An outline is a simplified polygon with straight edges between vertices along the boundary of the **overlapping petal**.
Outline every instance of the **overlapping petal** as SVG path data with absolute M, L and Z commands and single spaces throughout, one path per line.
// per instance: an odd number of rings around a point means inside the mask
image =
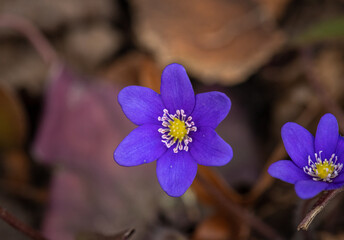
M 190 153 L 197 162 L 199 164 L 207 166 L 221 166 L 227 164 L 231 160 L 233 156 L 233 152 L 231 146 L 224 141 L 215 131 L 212 127 L 199 127 L 196 132 L 192 133 L 191 137 L 192 137 L 193 141 L 190 145 Z
M 165 145 L 161 143 L 161 134 L 157 131 L 160 126 L 151 124 L 151 125 L 146 124 L 136 128 L 121 142 L 117 148 L 114 153 L 114 158 L 116 162 L 120 165 L 125 166 L 134 166 L 139 165 L 144 163 L 148 163 L 153 161 L 160 157 L 166 150 Z
M 303 180 L 307 180 L 311 179 L 311 177 L 305 173 L 302 169 L 295 165 L 292 161 L 286 160 L 281 160 L 274 163 L 269 167 L 268 172 L 271 176 L 277 178 L 281 180 L 289 183 L 294 184 L 298 181 Z
M 161 124 L 158 120 L 158 116 L 161 116 L 163 112 L 164 106 L 160 95 L 151 89 L 145 87 L 137 86 L 130 86 L 125 88 L 119 93 L 118 97 L 118 101 L 121 106 L 123 111 L 129 120 L 131 120 L 134 124 L 138 125 L 147 124 L 145 123 Z
M 339 135 L 336 149 L 336 152 L 335 152 L 338 158 L 338 162 L 340 163 L 344 163 L 344 137 L 340 136 Z
M 223 93 L 214 91 L 214 92 L 201 93 L 196 95 L 196 101 L 194 110 L 192 114 L 193 120 L 197 126 L 208 126 L 214 128 L 216 128 L 219 123 L 226 117 L 229 111 L 231 106 L 231 102 L 229 98 Z
M 314 138 L 312 134 L 307 130 L 301 126 L 297 124 L 292 122 L 287 122 L 282 128 L 281 133 L 285 148 L 287 152 L 293 161 L 298 167 L 302 168 L 308 164 L 308 156 L 314 157 Z
M 162 99 L 164 104 L 170 113 L 174 114 L 178 110 L 183 109 L 187 115 L 191 114 L 194 108 L 195 104 L 195 97 L 193 89 L 190 81 L 185 69 L 182 65 L 174 63 L 167 66 L 164 70 L 161 77 L 161 91 L 160 89 Z
M 160 184 L 163 190 L 170 196 L 174 197 L 178 197 L 184 194 L 186 190 L 190 187 L 196 175 L 197 171 L 197 164 L 195 160 L 191 156 L 189 152 L 183 151 L 176 153 L 174 153 L 171 147 L 166 153 L 157 160 L 157 176 Z
M 332 190 L 340 188 L 344 186 L 344 182 L 342 177 L 342 181 L 335 181 L 337 182 L 333 181 L 332 183 L 328 184 L 328 188 L 327 186 L 326 190 Z
M 304 180 L 302 181 L 298 181 L 295 185 L 295 190 L 297 194 L 300 198 L 305 199 L 311 198 L 315 196 L 319 193 L 324 190 L 328 187 L 328 183 L 321 181 L 308 180 Z
M 323 116 L 320 120 L 317 129 L 315 140 L 315 152 L 318 153 L 321 151 L 322 159 L 330 159 L 331 155 L 335 152 L 337 145 L 339 134 L 338 123 L 334 115 L 333 115 L 329 113 Z

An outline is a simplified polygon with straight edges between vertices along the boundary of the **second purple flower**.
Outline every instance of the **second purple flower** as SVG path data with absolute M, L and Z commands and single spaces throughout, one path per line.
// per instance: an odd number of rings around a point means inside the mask
M 295 191 L 299 197 L 305 199 L 313 197 L 322 191 L 337 189 L 344 185 L 343 163 L 344 165 L 344 138 L 339 135 L 339 130 L 337 121 L 334 115 L 328 113 L 323 116 L 319 122 L 315 138 L 311 133 L 301 126 L 292 122 L 286 123 L 282 128 L 282 138 L 287 152 L 292 160 L 281 160 L 271 165 L 268 170 L 269 174 L 274 177 L 289 183 L 295 184 Z

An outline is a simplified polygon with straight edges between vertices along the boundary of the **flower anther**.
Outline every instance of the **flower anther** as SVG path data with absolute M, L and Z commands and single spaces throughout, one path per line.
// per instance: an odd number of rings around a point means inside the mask
M 189 135 L 190 131 L 196 132 L 197 128 L 192 120 L 192 117 L 190 116 L 187 117 L 183 109 L 177 110 L 175 114 L 170 114 L 167 109 L 163 109 L 163 115 L 158 117 L 158 120 L 161 121 L 164 128 L 159 128 L 158 130 L 162 135 L 162 142 L 166 145 L 167 149 L 176 144 L 175 148 L 173 149 L 174 153 L 178 153 L 178 151 L 188 151 L 188 145 L 191 141 L 192 143 L 192 139 Z
M 323 161 L 321 155 L 322 151 L 320 151 L 318 155 L 317 153 L 314 154 L 315 158 L 315 162 L 312 162 L 310 154 L 308 157 L 308 166 L 303 167 L 304 172 L 309 175 L 313 177 L 313 180 L 317 181 L 332 182 L 332 179 L 338 176 L 339 172 L 341 171 L 343 167 L 343 163 L 337 163 L 338 157 L 333 153 L 330 158 L 331 159 L 326 159 L 326 157 Z

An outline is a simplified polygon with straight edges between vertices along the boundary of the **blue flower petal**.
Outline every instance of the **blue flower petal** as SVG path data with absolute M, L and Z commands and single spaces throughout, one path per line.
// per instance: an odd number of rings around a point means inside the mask
M 287 122 L 282 128 L 281 133 L 285 148 L 290 157 L 293 161 L 299 168 L 303 168 L 303 167 L 308 165 L 308 156 L 314 157 L 314 138 L 308 130 L 297 124 L 292 122 Z
M 221 166 L 227 164 L 231 160 L 233 156 L 233 152 L 231 146 L 224 141 L 215 131 L 212 127 L 201 127 L 196 130 L 198 131 L 190 133 L 190 137 L 192 137 L 192 141 L 189 145 L 189 149 L 190 153 L 197 163 L 202 165 L 209 166 Z
M 269 167 L 268 172 L 271 176 L 279 179 L 286 182 L 293 184 L 301 180 L 309 180 L 310 176 L 306 174 L 303 170 L 296 166 L 292 161 L 286 160 L 281 160 L 274 163 Z
M 161 96 L 165 106 L 171 114 L 175 114 L 176 110 L 183 109 L 187 116 L 191 114 L 194 108 L 195 104 L 195 98 L 193 89 L 190 81 L 185 69 L 182 65 L 174 63 L 167 66 L 164 70 L 161 77 Z
M 325 182 L 321 181 L 308 180 L 304 180 L 302 181 L 298 181 L 295 185 L 295 190 L 297 194 L 300 198 L 305 199 L 311 198 L 315 196 L 319 193 L 327 188 L 329 184 Z
M 151 162 L 159 158 L 167 149 L 165 145 L 161 141 L 161 133 L 158 132 L 159 125 L 151 125 L 145 124 L 135 129 L 121 142 L 117 148 L 114 153 L 114 158 L 116 162 L 120 165 L 125 166 L 134 166 L 142 164 Z
M 204 126 L 208 126 L 214 128 L 216 128 L 219 123 L 226 117 L 229 111 L 231 106 L 231 102 L 229 98 L 223 93 L 214 91 L 214 92 L 201 93 L 196 95 L 196 101 L 194 110 L 192 114 L 193 120 L 197 127 Z
M 337 145 L 339 134 L 338 123 L 334 115 L 328 113 L 323 116 L 320 120 L 318 126 L 315 138 L 315 150 L 317 154 L 321 151 L 322 160 L 326 159 L 330 159 L 331 155 L 335 152 Z
M 326 189 L 327 190 L 332 190 L 340 188 L 344 186 L 344 181 L 340 181 L 342 182 L 336 182 L 336 183 L 334 182 L 330 183 Z
M 340 136 L 339 136 L 336 149 L 336 154 L 338 158 L 338 163 L 344 163 L 344 137 Z
M 159 94 L 149 88 L 137 86 L 130 86 L 125 88 L 120 92 L 118 96 L 118 100 L 127 118 L 131 120 L 134 124 L 139 125 L 150 123 L 162 125 L 158 120 L 158 116 L 162 116 L 164 107 L 162 100 Z
M 184 194 L 186 190 L 190 187 L 196 175 L 197 171 L 197 164 L 191 156 L 189 152 L 183 151 L 176 153 L 174 153 L 171 147 L 166 153 L 157 160 L 157 176 L 160 184 L 163 190 L 170 196 L 174 197 L 178 197 Z

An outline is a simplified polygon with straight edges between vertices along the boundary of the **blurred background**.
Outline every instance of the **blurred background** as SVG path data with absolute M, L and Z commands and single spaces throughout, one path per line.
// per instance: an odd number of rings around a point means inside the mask
M 45 237 L 52 240 L 135 239 L 191 239 L 195 240 L 268 239 L 267 235 L 253 227 L 251 222 L 228 209 L 219 199 L 225 198 L 227 203 L 251 211 L 257 221 L 265 223 L 285 239 L 319 239 L 323 240 L 344 239 L 344 209 L 341 196 L 334 199 L 312 225 L 309 233 L 297 232 L 296 228 L 306 211 L 305 203 L 296 196 L 292 185 L 271 178 L 265 171 L 273 161 L 288 158 L 280 138 L 280 128 L 286 121 L 298 122 L 314 134 L 320 116 L 329 111 L 337 117 L 340 127 L 344 128 L 343 100 L 344 92 L 344 0 L 338 0 L 144 0 L 0 0 L 0 205 L 25 223 L 42 232 Z M 198 176 L 190 189 L 180 198 L 170 198 L 160 189 L 155 172 L 155 163 L 131 168 L 120 167 L 113 160 L 112 154 L 117 145 L 135 126 L 126 119 L 117 102 L 118 91 L 128 85 L 141 85 L 159 91 L 161 70 L 171 62 L 183 63 L 191 79 L 196 93 L 215 90 L 224 92 L 232 99 L 232 110 L 216 131 L 233 147 L 234 157 L 228 165 L 220 168 L 199 168 Z M 0 225 L 0 239 L 19 240 L 30 239 L 1 220 Z M 126 237 L 122 232 L 135 228 L 135 233 Z M 209 183 L 206 187 L 199 179 L 199 175 Z M 211 186 L 219 194 L 214 194 L 207 186 Z

